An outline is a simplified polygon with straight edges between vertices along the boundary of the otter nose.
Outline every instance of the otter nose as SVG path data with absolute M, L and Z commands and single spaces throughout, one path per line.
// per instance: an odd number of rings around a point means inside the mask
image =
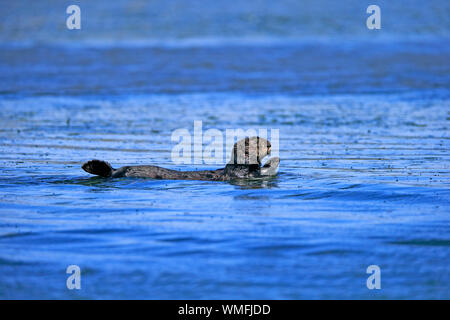
M 270 154 L 271 150 L 271 147 L 268 147 L 267 150 L 267 154 Z

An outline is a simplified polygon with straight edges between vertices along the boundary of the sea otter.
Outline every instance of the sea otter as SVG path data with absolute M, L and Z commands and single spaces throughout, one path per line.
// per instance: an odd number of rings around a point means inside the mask
M 192 171 L 181 171 L 173 170 L 151 165 L 129 166 L 125 166 L 118 169 L 113 169 L 109 163 L 101 160 L 90 160 L 82 165 L 82 169 L 87 172 L 98 176 L 115 178 L 120 177 L 138 177 L 169 180 L 195 180 L 226 181 L 236 179 L 261 178 L 260 177 L 276 175 L 280 159 L 276 157 L 272 158 L 263 166 L 261 166 L 261 160 L 269 154 L 271 150 L 271 145 L 268 140 L 258 137 L 250 137 L 238 141 L 234 146 L 231 155 L 231 159 L 224 168 L 214 170 Z

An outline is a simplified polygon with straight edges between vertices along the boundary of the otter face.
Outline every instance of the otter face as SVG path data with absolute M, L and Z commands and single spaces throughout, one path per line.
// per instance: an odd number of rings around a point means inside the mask
M 257 137 L 248 137 L 237 142 L 234 146 L 231 154 L 231 158 L 229 164 L 257 164 L 261 165 L 261 160 L 269 154 L 271 150 L 271 145 L 269 141 L 263 138 Z

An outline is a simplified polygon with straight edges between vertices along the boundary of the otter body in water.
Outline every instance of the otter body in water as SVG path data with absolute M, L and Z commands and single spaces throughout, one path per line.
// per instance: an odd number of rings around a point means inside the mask
M 257 178 L 267 176 L 275 175 L 277 171 L 279 163 L 279 158 L 272 158 L 263 166 L 261 166 L 261 160 L 270 153 L 271 144 L 267 139 L 256 137 L 242 139 L 234 145 L 230 161 L 224 168 L 215 170 L 191 171 L 181 171 L 173 170 L 151 165 L 129 166 L 125 166 L 118 169 L 113 169 L 109 163 L 101 160 L 92 160 L 87 162 L 82 165 L 82 169 L 89 173 L 103 177 L 109 177 L 113 178 L 122 177 L 139 177 L 169 180 L 197 180 L 224 181 L 236 179 L 240 179 Z

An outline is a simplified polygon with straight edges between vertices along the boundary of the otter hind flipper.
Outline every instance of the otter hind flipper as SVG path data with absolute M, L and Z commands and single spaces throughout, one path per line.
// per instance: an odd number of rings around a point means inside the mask
M 108 162 L 100 160 L 90 160 L 82 165 L 82 169 L 87 172 L 91 174 L 97 175 L 103 177 L 110 177 L 112 174 L 114 170 Z

